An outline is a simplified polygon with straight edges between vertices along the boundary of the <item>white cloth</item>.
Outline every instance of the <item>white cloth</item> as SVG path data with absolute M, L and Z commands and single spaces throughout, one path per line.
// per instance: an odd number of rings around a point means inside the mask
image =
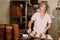
M 46 25 L 47 27 L 47 23 L 52 23 L 51 18 L 47 13 L 45 14 L 44 18 L 41 19 L 40 14 L 40 12 L 36 12 L 31 18 L 31 20 L 34 20 L 34 26 L 33 30 L 39 34 L 39 33 L 43 33 L 43 30 L 44 32 Z

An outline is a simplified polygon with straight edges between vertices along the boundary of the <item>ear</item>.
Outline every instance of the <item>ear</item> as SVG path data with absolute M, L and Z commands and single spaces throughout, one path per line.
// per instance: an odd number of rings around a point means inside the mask
M 41 7 L 39 7 L 39 10 L 41 10 Z

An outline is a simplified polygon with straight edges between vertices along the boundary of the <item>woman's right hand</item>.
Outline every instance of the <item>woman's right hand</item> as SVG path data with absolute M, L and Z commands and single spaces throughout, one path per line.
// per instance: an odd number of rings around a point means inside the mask
M 27 33 L 31 33 L 31 29 L 30 27 L 27 31 Z

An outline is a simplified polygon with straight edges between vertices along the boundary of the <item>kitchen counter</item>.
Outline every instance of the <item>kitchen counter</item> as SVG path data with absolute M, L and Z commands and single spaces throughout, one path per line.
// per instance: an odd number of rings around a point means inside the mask
M 39 38 L 33 37 L 31 37 L 26 34 L 22 35 L 19 36 L 21 36 L 19 40 L 51 40 L 53 39 L 49 39 L 46 37 L 45 39 L 41 39 L 39 36 Z
M 24 37 L 20 38 L 20 40 L 49 40 L 51 39 L 46 39 L 34 38 L 22 38 Z

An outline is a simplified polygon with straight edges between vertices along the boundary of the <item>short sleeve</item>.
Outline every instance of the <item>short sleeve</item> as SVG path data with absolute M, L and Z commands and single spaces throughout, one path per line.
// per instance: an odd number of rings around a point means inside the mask
M 48 23 L 52 23 L 52 20 L 50 16 L 48 16 Z
M 36 17 L 36 14 L 33 14 L 32 18 L 31 16 L 31 20 L 35 21 Z

